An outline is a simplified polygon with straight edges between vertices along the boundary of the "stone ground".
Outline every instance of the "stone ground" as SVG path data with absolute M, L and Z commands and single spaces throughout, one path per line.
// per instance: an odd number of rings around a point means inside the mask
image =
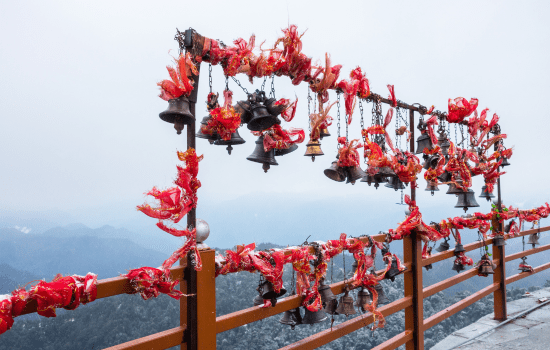
M 495 349 L 514 349 L 545 350 L 550 349 L 550 303 L 479 337 L 455 349 L 466 350 Z M 499 321 L 493 320 L 494 315 L 490 314 L 483 317 L 476 322 L 460 330 L 456 331 L 430 349 L 433 350 L 446 350 L 465 341 L 466 340 L 491 328 L 500 323 Z M 522 299 L 508 302 L 507 307 L 508 317 L 510 318 L 528 309 L 538 305 L 537 299 L 542 298 L 546 298 L 550 299 L 550 288 L 546 288 L 531 293 Z

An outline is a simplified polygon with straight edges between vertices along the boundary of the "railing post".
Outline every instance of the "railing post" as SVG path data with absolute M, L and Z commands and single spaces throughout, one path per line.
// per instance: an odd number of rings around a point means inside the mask
M 404 263 L 411 263 L 411 271 L 405 273 L 404 277 L 405 289 L 405 297 L 412 296 L 412 306 L 405 308 L 405 329 L 413 331 L 413 339 L 406 343 L 406 350 L 424 350 L 423 311 L 423 293 L 422 270 L 422 242 L 415 230 L 411 235 L 404 238 L 403 241 Z M 412 153 L 414 153 L 414 111 L 410 110 L 410 130 L 411 134 L 410 147 Z M 415 188 L 411 185 L 411 199 L 416 200 Z
M 499 283 L 499 289 L 494 292 L 494 320 L 507 320 L 506 282 L 505 255 L 505 245 L 497 246 L 493 243 L 492 251 L 493 259 L 499 261 L 498 267 L 495 269 L 493 277 L 493 283 Z M 497 218 L 493 218 L 492 224 L 493 226 L 493 232 L 503 233 L 503 224 L 499 222 Z M 500 177 L 497 181 L 498 199 L 498 203 L 497 208 L 500 213 L 502 211 L 501 204 L 502 206 L 501 198 Z

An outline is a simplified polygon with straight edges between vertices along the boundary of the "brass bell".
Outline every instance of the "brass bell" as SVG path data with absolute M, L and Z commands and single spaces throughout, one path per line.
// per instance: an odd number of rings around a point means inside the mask
M 520 266 L 519 270 L 522 272 L 533 272 L 529 268 L 524 266 Z M 522 263 L 519 264 L 521 265 L 526 265 L 527 263 L 526 264 L 527 257 L 525 256 L 521 258 L 522 262 Z
M 425 271 L 427 271 L 433 268 L 433 266 L 434 265 L 430 264 L 423 267 L 427 270 Z
M 429 168 L 434 169 L 436 168 L 439 161 L 440 156 L 438 155 L 432 155 L 425 160 L 423 167 L 426 170 L 431 169 Z
M 338 313 L 336 310 L 338 306 L 338 301 L 336 298 L 333 300 L 331 300 L 327 302 L 323 310 L 328 314 L 333 315 L 338 315 Z
M 457 271 L 455 272 L 460 273 L 460 271 L 466 270 L 465 269 L 464 265 L 459 262 L 457 264 L 456 259 L 453 265 L 452 270 Z
M 366 310 L 364 306 L 371 303 L 372 301 L 370 294 L 367 289 L 366 291 L 362 286 L 360 291 L 359 291 L 357 295 L 357 299 L 354 305 L 354 306 L 358 308 L 363 312 L 367 311 Z
M 373 176 L 368 174 L 367 172 L 366 175 L 362 178 L 360 182 L 366 182 L 370 187 L 371 185 L 374 181 L 374 177 Z
M 268 98 L 270 99 L 265 100 L 264 104 L 266 107 L 269 113 L 273 116 L 277 116 L 281 114 L 284 110 L 286 106 L 284 105 L 277 105 L 274 103 L 278 101 L 274 98 Z
M 488 201 L 495 197 L 491 192 L 488 192 L 488 189 L 486 185 L 485 184 L 482 188 L 482 191 L 479 197 L 480 198 L 484 198 Z
M 279 321 L 281 324 L 290 325 L 292 330 L 294 330 L 296 325 L 298 325 L 302 324 L 302 319 L 301 314 L 299 308 L 295 308 L 295 309 L 285 311 L 282 318 Z
M 417 148 L 415 154 L 422 154 L 425 148 L 426 149 L 430 150 L 433 148 L 432 143 L 430 137 L 427 133 L 424 133 L 420 135 L 416 141 L 417 143 Z
M 439 135 L 437 139 L 438 141 L 438 145 L 440 146 L 443 156 L 447 156 L 448 154 L 448 148 L 450 147 L 450 143 L 448 139 L 444 130 L 440 130 L 439 133 Z
M 458 189 L 454 183 L 451 183 L 449 186 L 448 191 L 445 193 L 448 194 L 456 194 L 454 195 L 464 192 L 460 189 Z M 457 178 L 456 182 L 460 184 L 462 184 L 462 179 L 458 178 Z
M 315 161 L 315 157 L 324 155 L 320 147 L 321 143 L 317 140 L 313 141 L 309 141 L 307 145 L 306 146 L 306 152 L 303 156 L 310 156 L 312 157 L 312 161 Z
M 238 101 L 236 105 L 234 107 L 235 112 L 239 113 L 241 116 L 241 122 L 242 124 L 246 124 L 250 121 L 251 117 L 250 109 L 252 104 L 248 101 Z
M 325 128 L 320 129 L 320 139 L 323 139 L 323 137 L 328 137 L 332 135 L 329 132 L 327 127 L 323 127 Z
M 332 180 L 339 182 L 343 182 L 346 178 L 346 174 L 342 168 L 338 166 L 337 161 L 333 161 L 328 169 L 325 169 L 324 172 L 325 175 Z
M 245 159 L 263 164 L 264 173 L 268 171 L 271 165 L 279 165 L 275 159 L 274 154 L 274 149 L 272 149 L 267 152 L 265 152 L 263 144 L 264 137 L 262 134 L 255 143 L 256 143 L 256 147 L 253 153 Z
M 540 245 L 538 238 L 539 240 L 539 238 L 537 233 L 534 233 L 530 235 L 529 234 L 529 238 L 527 243 L 530 244 L 535 248 L 535 245 Z
M 316 312 L 309 311 L 306 307 L 305 310 L 304 316 L 302 320 L 302 324 L 309 324 L 311 325 L 325 321 L 328 317 L 322 309 Z
M 272 285 L 269 281 L 265 281 L 258 287 L 261 298 L 266 299 L 273 300 L 285 294 L 286 290 L 283 286 L 278 294 L 273 289 Z
M 355 167 L 346 167 L 348 168 L 343 171 L 346 173 L 346 179 L 347 179 L 346 183 L 350 183 L 354 185 L 356 181 L 362 178 L 367 174 L 358 166 L 353 166 Z
M 378 300 L 377 304 L 380 305 L 386 304 L 390 302 L 390 301 L 385 294 L 384 290 L 382 285 L 378 283 L 378 284 L 375 285 L 374 288 L 378 295 Z
M 396 176 L 392 177 L 389 177 L 387 178 L 388 184 L 385 185 L 385 187 L 391 188 L 395 190 L 396 191 L 403 189 L 405 189 L 405 184 Z
M 386 280 L 387 279 L 389 279 L 393 282 L 395 281 L 395 277 L 403 272 L 398 270 L 397 261 L 395 257 L 393 257 L 392 260 L 390 268 L 385 275 Z
M 257 295 L 253 300 L 253 305 L 255 306 L 259 306 L 264 304 L 264 302 L 263 298 L 259 295 Z
M 504 228 L 504 232 L 506 233 L 510 233 L 511 229 L 513 224 L 515 224 L 515 220 L 512 220 L 506 224 Z
M 282 156 L 287 154 L 293 152 L 298 149 L 298 146 L 296 144 L 292 144 L 289 148 L 285 149 L 275 149 L 275 156 Z
M 321 297 L 322 303 L 325 304 L 332 300 L 336 300 L 336 296 L 333 294 L 330 286 L 324 284 L 324 280 L 322 279 L 319 284 L 318 289 L 318 291 Z
M 495 235 L 493 241 L 494 246 L 502 246 L 506 245 L 506 243 L 503 235 Z
M 349 316 L 349 315 L 353 315 L 357 313 L 353 306 L 354 302 L 353 297 L 349 296 L 349 292 L 350 291 L 346 290 L 344 295 L 340 298 L 338 306 L 336 310 L 339 314 Z
M 256 90 L 256 91 L 253 95 L 254 99 L 250 106 L 251 117 L 247 124 L 248 129 L 252 131 L 261 131 L 269 128 L 277 123 L 277 118 L 269 113 L 267 108 L 264 103 L 265 101 L 265 92 Z
M 511 165 L 510 164 L 507 158 L 503 158 L 503 160 L 501 164 L 502 167 L 507 166 Z
M 442 252 L 449 250 L 450 246 L 448 242 L 448 237 L 445 237 L 443 242 L 436 248 L 436 251 L 441 253 Z
M 198 138 L 207 139 L 211 144 L 218 139 L 219 135 L 215 132 L 210 135 L 210 134 L 203 133 L 200 127 L 199 128 L 195 136 Z M 203 125 L 207 125 L 208 121 L 212 118 L 208 115 L 203 118 L 200 124 Z
M 352 270 L 348 273 L 348 277 L 353 277 L 358 267 L 358 263 L 355 259 L 351 266 L 352 268 Z
M 479 273 L 479 274 L 486 275 L 490 274 L 494 274 L 494 273 L 493 269 L 491 265 L 483 264 L 481 265 L 480 265 L 478 269 Z
M 460 243 L 456 243 L 454 251 L 454 254 L 457 255 L 462 252 L 465 252 L 465 250 L 462 244 Z
M 434 195 L 434 191 L 439 191 L 437 183 L 433 181 L 429 181 L 427 182 L 427 186 L 425 190 L 426 191 L 430 191 L 432 196 Z
M 474 207 L 478 207 L 480 206 L 475 199 L 475 193 L 472 189 L 468 189 L 468 191 L 457 194 L 458 200 L 457 205 L 456 203 L 455 208 L 463 208 L 465 212 L 469 209 L 468 208 Z
M 159 116 L 162 120 L 166 122 L 173 123 L 178 135 L 179 133 L 180 135 L 185 125 L 190 125 L 195 119 L 189 108 L 189 99 L 183 95 L 175 99 L 171 99 L 168 101 L 169 105 L 167 109 L 159 114 Z
M 444 172 L 444 173 L 437 177 L 440 183 L 441 181 L 442 183 L 451 181 L 451 173 L 450 173 L 447 171 Z
M 232 145 L 235 145 L 244 144 L 246 141 L 240 137 L 240 136 L 237 129 L 233 134 L 232 132 L 231 139 L 229 140 L 224 140 L 220 138 L 219 138 L 213 143 L 216 145 L 227 145 L 227 150 L 229 155 L 231 155 L 232 147 Z

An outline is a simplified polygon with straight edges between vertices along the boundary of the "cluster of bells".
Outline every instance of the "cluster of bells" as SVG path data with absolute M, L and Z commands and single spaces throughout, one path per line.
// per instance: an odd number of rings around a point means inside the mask
M 456 184 L 450 184 L 446 194 L 456 195 L 459 198 L 454 208 L 463 208 L 465 212 L 472 207 L 480 207 L 475 198 L 475 192 L 471 189 L 464 191 L 456 187 Z M 416 141 L 417 143 L 416 154 L 422 154 L 425 147 L 430 151 L 433 147 L 430 137 L 427 133 L 422 133 Z M 450 143 L 443 129 L 438 131 L 440 132 L 437 138 L 443 156 L 447 158 Z M 438 164 L 440 155 L 434 155 L 430 156 L 424 155 L 424 169 L 434 169 Z M 489 192 L 485 184 L 479 197 L 489 201 L 496 196 Z M 432 195 L 439 190 L 437 183 L 432 182 L 428 182 L 425 191 L 430 191 Z M 437 178 L 441 182 L 447 182 L 451 181 L 451 174 L 446 171 Z M 504 158 L 501 166 L 508 166 L 510 164 L 506 158 Z M 425 123 L 420 122 L 419 129 L 425 128 Z M 459 177 L 456 182 L 462 183 L 462 181 Z
M 303 318 L 299 308 L 292 309 L 285 312 L 279 322 L 283 324 L 290 325 L 293 330 L 296 325 L 307 324 L 311 325 L 325 321 L 328 317 L 327 314 L 334 315 L 343 315 L 348 316 L 356 314 L 356 306 L 362 312 L 366 312 L 365 305 L 372 303 L 372 297 L 368 290 L 361 287 L 357 294 L 357 300 L 354 301 L 353 297 L 349 293 L 347 286 L 344 293 L 339 299 L 333 294 L 330 286 L 325 284 L 323 278 L 319 284 L 318 290 L 321 297 L 323 308 L 317 312 L 313 312 L 304 307 L 305 311 Z M 270 300 L 273 306 L 277 303 L 277 298 L 287 293 L 283 286 L 278 294 L 274 291 L 270 282 L 264 280 L 257 289 L 260 294 L 253 299 L 254 306 L 262 306 L 265 300 Z M 377 284 L 374 288 L 378 295 L 378 305 L 388 304 L 390 301 L 385 294 L 381 284 Z M 400 272 L 397 268 L 396 261 L 392 261 L 392 264 L 385 277 L 393 282 L 395 278 Z M 356 269 L 358 265 L 356 261 L 351 266 Z M 354 274 L 355 270 L 350 273 Z

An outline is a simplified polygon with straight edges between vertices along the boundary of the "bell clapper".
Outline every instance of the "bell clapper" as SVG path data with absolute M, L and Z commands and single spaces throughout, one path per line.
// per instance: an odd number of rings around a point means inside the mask
M 315 156 L 314 155 L 310 158 L 312 158 L 312 162 L 316 161 L 315 160 Z
M 227 150 L 229 155 L 231 155 L 231 153 L 232 149 L 233 149 L 231 145 L 228 145 L 226 149 Z
M 264 170 L 264 173 L 267 173 L 270 168 L 270 164 L 268 163 L 263 163 L 262 169 Z

